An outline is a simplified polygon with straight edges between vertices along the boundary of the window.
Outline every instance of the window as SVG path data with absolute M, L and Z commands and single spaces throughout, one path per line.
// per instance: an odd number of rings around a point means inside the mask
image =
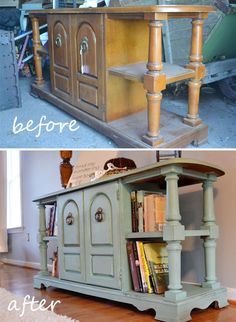
M 8 150 L 7 153 L 7 228 L 9 229 L 18 228 L 22 227 L 21 195 L 21 191 L 20 168 L 20 150 Z

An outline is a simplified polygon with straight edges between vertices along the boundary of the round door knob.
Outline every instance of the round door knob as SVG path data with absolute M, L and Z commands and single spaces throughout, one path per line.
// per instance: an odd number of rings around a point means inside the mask
M 73 225 L 74 221 L 74 218 L 72 214 L 73 213 L 69 213 L 66 218 L 66 224 L 69 225 Z
M 102 222 L 103 221 L 104 213 L 102 208 L 100 207 L 99 207 L 96 212 L 95 215 L 95 220 L 98 222 Z
M 62 35 L 58 34 L 55 39 L 55 45 L 58 49 L 59 48 L 62 46 L 62 41 L 61 36 Z

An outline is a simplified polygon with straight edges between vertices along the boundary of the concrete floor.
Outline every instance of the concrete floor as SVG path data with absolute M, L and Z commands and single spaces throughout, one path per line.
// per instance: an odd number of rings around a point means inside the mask
M 80 128 L 73 133 L 66 127 L 61 134 L 57 125 L 54 130 L 47 133 L 44 127 L 40 136 L 36 137 L 38 130 L 32 131 L 23 131 L 14 135 L 13 131 L 13 123 L 16 116 L 17 118 L 17 125 L 20 121 L 24 127 L 29 120 L 33 120 L 34 123 L 31 128 L 37 125 L 44 114 L 47 117 L 46 122 L 52 121 L 56 123 L 61 122 L 69 122 L 75 119 L 54 106 L 42 100 L 34 98 L 30 95 L 30 84 L 33 79 L 21 78 L 20 83 L 22 99 L 22 108 L 15 108 L 0 112 L 0 147 L 3 148 L 117 148 L 116 144 L 106 137 L 85 125 L 78 120 L 76 124 Z M 200 116 L 209 127 L 209 135 L 208 142 L 198 148 L 236 148 L 236 106 L 230 102 L 226 102 L 221 94 L 217 91 L 209 91 L 203 89 L 200 101 Z M 184 116 L 186 113 L 186 94 L 177 97 L 170 95 L 164 98 L 162 108 L 172 111 Z M 196 148 L 191 145 L 187 148 Z

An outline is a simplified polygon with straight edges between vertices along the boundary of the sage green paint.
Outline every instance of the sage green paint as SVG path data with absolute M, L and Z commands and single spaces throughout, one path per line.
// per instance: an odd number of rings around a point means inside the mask
M 59 257 L 59 277 L 62 279 L 80 282 L 85 282 L 85 266 L 84 259 L 85 253 L 84 246 L 85 242 L 84 237 L 84 222 L 83 199 L 83 191 L 78 192 L 73 192 L 68 195 L 63 195 L 58 197 L 57 205 L 58 227 L 58 235 Z M 73 222 L 71 225 L 67 223 L 67 217 L 71 215 Z
M 38 203 L 39 213 L 39 234 L 38 238 L 39 242 L 40 258 L 40 268 L 41 266 L 40 274 L 43 275 L 49 275 L 47 264 L 47 241 L 44 240 L 44 237 L 46 237 L 46 222 L 45 209 L 45 205 L 39 204 Z
M 41 273 L 34 278 L 34 287 L 37 288 L 53 286 L 81 293 L 131 304 L 141 310 L 146 310 L 152 308 L 156 311 L 156 319 L 168 322 L 185 322 L 191 319 L 190 314 L 193 308 L 205 309 L 214 301 L 218 302 L 219 307 L 227 306 L 227 296 L 226 289 L 220 286 L 216 276 L 215 250 L 218 233 L 218 228 L 215 223 L 213 185 L 216 180 L 217 175 L 223 175 L 220 169 L 209 167 L 209 173 L 199 171 L 201 164 L 203 170 L 206 164 L 192 160 L 182 159 L 182 162 L 175 160 L 132 171 L 125 175 L 119 175 L 80 187 L 54 194 L 58 204 L 59 234 L 58 238 L 60 279 L 47 276 L 46 249 L 47 243 L 44 239 L 46 230 L 44 205 L 52 198 L 52 194 L 40 198 L 40 235 Z M 168 291 L 163 295 L 138 293 L 132 290 L 132 282 L 126 250 L 126 238 L 144 237 L 153 240 L 166 240 L 169 262 L 169 284 Z M 155 177 L 157 187 L 155 191 L 160 191 L 159 182 L 166 185 L 167 199 L 167 221 L 163 232 L 151 233 L 131 233 L 131 215 L 130 192 L 145 183 L 146 188 L 150 182 L 150 188 L 153 192 L 153 181 Z M 203 182 L 203 207 L 204 211 L 202 227 L 195 231 L 187 230 L 180 222 L 179 200 L 178 187 L 183 176 L 193 184 Z M 200 236 L 204 237 L 205 266 L 206 270 L 205 281 L 202 285 L 194 285 L 181 283 L 181 258 L 182 242 L 186 236 Z M 65 224 L 68 213 L 72 213 L 74 218 L 73 226 Z M 101 221 L 96 221 L 95 214 L 99 208 L 102 208 L 103 216 Z

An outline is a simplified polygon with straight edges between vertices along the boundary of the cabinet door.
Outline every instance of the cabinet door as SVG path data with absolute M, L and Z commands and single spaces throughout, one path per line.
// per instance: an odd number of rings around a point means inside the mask
M 103 112 L 104 100 L 104 86 L 103 41 L 103 30 L 102 26 L 103 24 L 102 15 L 96 14 L 89 15 L 83 14 L 71 17 L 72 21 L 71 27 L 72 29 L 72 52 L 76 55 L 73 57 L 74 67 L 74 91 L 75 95 L 73 104 L 83 110 L 99 118 L 104 119 L 105 116 Z
M 71 53 L 70 26 L 70 19 L 71 19 L 69 15 L 48 15 L 48 26 L 49 38 L 50 64 L 50 69 L 51 79 L 52 93 L 58 97 L 72 104 L 72 82 L 71 71 L 72 62 Z
M 85 221 L 86 265 L 86 282 L 90 284 L 119 289 L 121 288 L 120 277 L 120 266 L 119 221 L 118 183 L 112 183 L 87 189 L 84 194 L 85 206 Z
M 81 282 L 84 281 L 85 276 L 84 255 L 84 251 L 83 208 L 83 203 L 82 192 L 74 192 L 74 193 L 63 195 L 58 198 L 58 210 L 59 236 L 59 277 L 62 279 Z

